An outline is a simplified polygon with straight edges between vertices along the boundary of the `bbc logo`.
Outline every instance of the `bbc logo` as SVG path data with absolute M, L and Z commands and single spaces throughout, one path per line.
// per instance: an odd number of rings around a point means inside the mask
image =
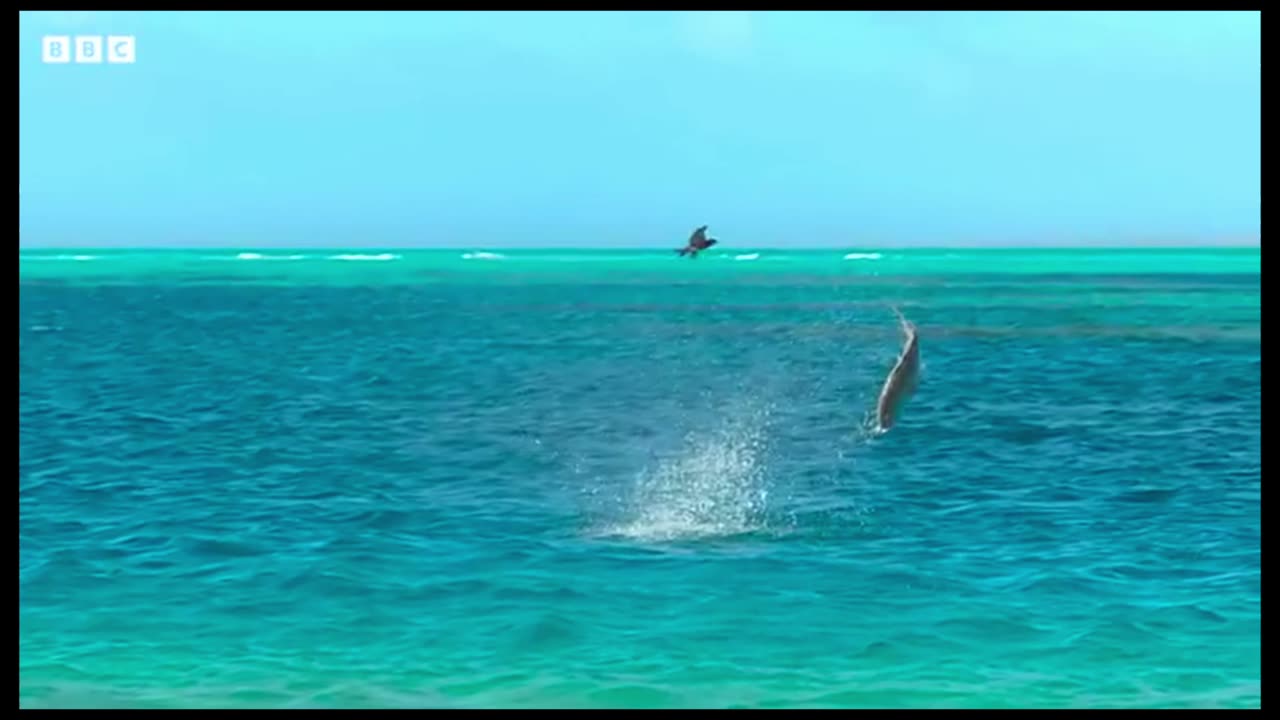
M 118 64 L 133 64 L 136 59 L 136 44 L 134 36 L 110 35 L 104 37 L 100 35 L 62 36 L 51 35 L 42 37 L 42 61 L 47 64 L 63 64 L 73 62 L 83 64 L 99 64 L 104 62 Z

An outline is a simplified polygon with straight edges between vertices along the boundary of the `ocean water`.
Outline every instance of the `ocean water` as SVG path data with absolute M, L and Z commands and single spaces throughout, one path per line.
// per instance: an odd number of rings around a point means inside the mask
M 1079 251 L 857 250 L 811 252 L 726 249 L 685 261 L 666 251 L 20 250 L 20 706 L 32 707 L 1260 707 L 1260 250 Z M 890 433 L 869 432 L 868 414 L 902 340 L 891 305 L 919 326 L 924 367 L 919 389 Z

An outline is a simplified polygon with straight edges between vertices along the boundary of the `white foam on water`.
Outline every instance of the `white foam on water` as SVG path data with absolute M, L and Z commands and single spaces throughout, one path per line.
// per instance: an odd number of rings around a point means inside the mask
M 400 259 L 401 255 L 387 253 L 373 255 L 357 254 L 341 254 L 327 257 L 330 260 L 353 261 L 390 261 Z
M 501 260 L 505 259 L 505 256 L 501 254 L 489 252 L 470 252 L 462 255 L 462 258 L 466 260 Z
M 98 260 L 101 256 L 80 254 L 70 255 L 66 254 L 52 255 L 24 255 L 20 253 L 20 261 L 76 261 L 80 262 Z
M 750 253 L 748 254 L 740 254 L 733 257 L 734 261 L 751 261 L 756 260 L 760 258 L 760 253 Z
M 843 260 L 878 260 L 882 258 L 881 253 L 849 253 L 843 256 Z
M 237 260 L 298 260 L 305 259 L 306 255 L 267 255 L 256 253 L 244 252 L 246 253 L 239 253 L 236 257 Z
M 662 460 L 639 474 L 625 507 L 621 521 L 601 530 L 601 535 L 650 542 L 696 539 L 741 534 L 763 529 L 768 498 L 765 469 L 767 412 L 753 412 L 730 421 L 718 432 L 692 432 L 686 438 L 682 450 L 673 457 Z

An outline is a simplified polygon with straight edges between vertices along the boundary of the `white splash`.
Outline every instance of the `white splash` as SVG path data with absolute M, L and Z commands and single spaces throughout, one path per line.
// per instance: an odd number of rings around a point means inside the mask
M 645 541 L 666 541 L 732 535 L 754 531 L 763 527 L 768 497 L 765 474 L 765 413 L 753 413 L 743 421 L 733 422 L 719 432 L 693 432 L 686 437 L 684 449 L 676 456 L 662 461 L 638 475 L 623 521 L 605 530 L 603 534 Z
M 878 260 L 882 258 L 881 253 L 849 253 L 843 256 L 843 260 Z

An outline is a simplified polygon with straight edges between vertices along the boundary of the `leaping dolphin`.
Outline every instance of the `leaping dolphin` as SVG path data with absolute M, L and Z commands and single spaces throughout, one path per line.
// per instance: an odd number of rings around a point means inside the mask
M 902 351 L 886 379 L 878 399 L 876 415 L 880 432 L 888 431 L 895 423 L 903 404 L 914 392 L 917 386 L 920 366 L 918 333 L 915 325 L 906 319 L 896 307 L 892 309 L 899 319 L 906 339 Z

